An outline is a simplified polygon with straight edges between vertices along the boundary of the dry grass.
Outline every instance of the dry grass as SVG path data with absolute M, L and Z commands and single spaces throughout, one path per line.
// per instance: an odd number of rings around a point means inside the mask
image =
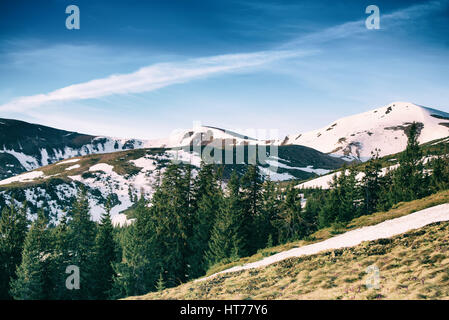
M 365 242 L 355 247 L 329 251 L 309 256 L 287 259 L 263 268 L 253 269 L 232 273 L 222 274 L 203 282 L 190 282 L 177 287 L 128 299 L 447 299 L 449 295 L 449 222 L 434 224 L 388 239 Z M 376 265 L 380 271 L 380 281 L 378 289 L 366 287 L 367 280 L 371 275 L 366 273 L 367 266 Z
M 370 215 L 364 216 L 354 219 L 344 228 L 336 230 L 333 228 L 326 228 L 318 231 L 311 235 L 310 240 L 306 241 L 306 240 L 297 241 L 261 250 L 256 254 L 249 257 L 245 257 L 233 262 L 222 264 L 218 264 L 210 268 L 207 273 L 207 276 L 230 268 L 236 266 L 260 260 L 267 256 L 271 255 L 294 248 L 325 240 L 335 236 L 336 233 L 340 233 L 366 226 L 374 225 L 390 219 L 396 218 L 427 208 L 437 205 L 449 202 L 449 190 L 445 190 L 421 199 L 408 202 L 403 202 L 396 205 L 393 208 L 386 212 L 378 212 Z

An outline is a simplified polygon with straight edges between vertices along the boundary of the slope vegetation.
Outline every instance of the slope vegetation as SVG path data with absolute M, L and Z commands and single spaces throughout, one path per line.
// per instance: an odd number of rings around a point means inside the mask
M 315 254 L 289 258 L 270 265 L 254 269 L 247 269 L 229 273 L 220 274 L 204 281 L 190 282 L 174 288 L 137 297 L 133 297 L 129 299 L 440 299 L 449 297 L 449 222 L 437 222 L 390 238 L 364 242 L 356 246 L 334 249 Z M 445 212 L 445 216 L 449 219 L 449 211 L 444 207 L 441 212 Z M 377 276 L 378 282 L 373 280 Z

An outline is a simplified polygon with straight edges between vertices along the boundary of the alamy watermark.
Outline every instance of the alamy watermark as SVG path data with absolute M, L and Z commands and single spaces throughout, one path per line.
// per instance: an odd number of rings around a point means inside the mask
M 186 154 L 191 154 L 199 156 L 200 160 L 206 164 L 224 164 L 228 165 L 239 164 L 243 164 L 260 165 L 267 168 L 272 172 L 277 172 L 278 166 L 278 157 L 279 131 L 276 129 L 255 129 L 237 130 L 233 131 L 211 127 L 202 126 L 196 121 L 191 131 L 183 131 L 171 135 L 175 139 L 171 142 L 175 145 L 180 143 L 181 146 L 172 148 L 175 154 L 171 161 L 178 164 L 190 160 L 186 158 Z
M 365 21 L 366 28 L 369 29 L 380 29 L 380 10 L 378 6 L 374 5 L 370 5 L 366 8 L 365 12 L 366 14 L 370 14 Z
M 368 275 L 365 284 L 368 289 L 374 288 L 375 289 L 379 289 L 380 287 L 380 272 L 379 268 L 375 265 L 371 265 L 366 268 L 366 272 Z
M 74 5 L 70 5 L 66 7 L 66 14 L 70 14 L 66 19 L 65 26 L 66 24 L 66 28 L 70 30 L 75 29 L 80 29 L 80 10 L 78 6 Z
M 78 266 L 74 265 L 68 265 L 65 271 L 66 274 L 70 274 L 66 279 L 65 285 L 68 290 L 79 290 L 80 288 L 80 270 Z

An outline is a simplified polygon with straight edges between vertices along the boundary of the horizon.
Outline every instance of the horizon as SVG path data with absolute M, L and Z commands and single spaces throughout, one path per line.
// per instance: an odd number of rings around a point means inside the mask
M 164 1 L 116 3 L 75 1 L 80 11 L 80 30 L 68 30 L 65 25 L 67 1 L 47 1 L 33 5 L 29 13 L 22 10 L 24 1 L 4 2 L 0 3 L 0 117 L 14 119 L 86 134 L 127 138 L 156 139 L 165 137 L 178 128 L 190 128 L 193 123 L 199 121 L 204 125 L 233 130 L 237 128 L 278 129 L 281 136 L 318 129 L 337 119 L 371 110 L 396 101 L 405 101 L 448 112 L 449 72 L 448 59 L 449 1 L 376 1 L 380 11 L 380 29 L 365 28 L 366 8 L 372 3 L 364 1 L 335 3 L 306 1 L 300 4 L 294 1 L 231 1 L 224 4 L 217 1 L 201 2 Z

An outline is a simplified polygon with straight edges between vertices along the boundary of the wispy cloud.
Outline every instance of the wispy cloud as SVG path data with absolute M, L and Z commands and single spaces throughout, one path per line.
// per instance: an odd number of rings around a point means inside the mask
M 48 93 L 16 98 L 9 102 L 0 106 L 0 110 L 19 112 L 34 108 L 46 103 L 100 98 L 113 95 L 129 94 L 152 91 L 175 84 L 187 82 L 195 79 L 228 72 L 234 72 L 248 68 L 261 66 L 277 60 L 304 56 L 315 52 L 297 49 L 305 44 L 314 45 L 328 41 L 354 36 L 366 31 L 363 20 L 349 22 L 306 35 L 289 43 L 277 50 L 238 54 L 231 54 L 192 59 L 168 63 L 159 63 L 144 67 L 132 73 L 114 75 L 64 87 Z M 412 6 L 381 16 L 381 25 L 389 25 L 406 22 L 439 9 L 448 4 L 449 0 L 440 0 Z
M 17 98 L 8 103 L 1 105 L 0 109 L 4 111 L 23 111 L 27 109 L 39 106 L 45 103 L 52 102 L 98 98 L 116 94 L 125 94 L 145 92 L 151 91 L 175 84 L 220 73 L 235 71 L 242 69 L 263 65 L 276 60 L 293 57 L 303 56 L 311 52 L 299 50 L 286 50 L 282 51 L 271 51 L 243 54 L 232 54 L 192 59 L 181 62 L 155 64 L 142 68 L 135 72 L 127 74 L 112 75 L 107 77 L 65 87 L 46 94 L 41 94 Z
M 291 41 L 282 46 L 282 48 L 286 49 L 306 44 L 312 45 L 359 35 L 365 33 L 366 35 L 365 19 L 361 19 L 359 20 L 351 21 L 306 35 Z M 381 30 L 402 24 L 410 23 L 414 23 L 414 20 L 422 16 L 428 15 L 449 5 L 449 0 L 437 0 L 415 5 L 386 14 L 381 13 Z

